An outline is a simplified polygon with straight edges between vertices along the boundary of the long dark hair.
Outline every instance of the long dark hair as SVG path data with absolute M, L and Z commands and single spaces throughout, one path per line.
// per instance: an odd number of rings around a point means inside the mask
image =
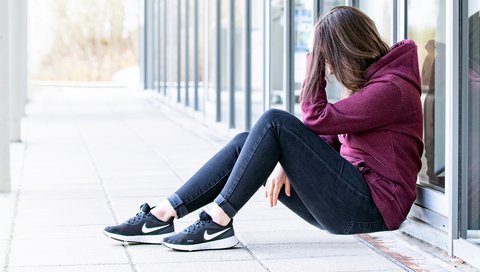
M 302 99 L 307 97 L 314 98 L 324 75 L 325 65 L 325 60 L 332 67 L 333 73 L 340 83 L 349 90 L 349 95 L 353 94 L 365 84 L 364 72 L 370 65 L 389 51 L 389 46 L 381 39 L 374 23 L 365 13 L 353 7 L 345 6 L 339 6 L 332 9 L 319 20 L 314 27 L 313 53 L 311 51 L 310 72 L 302 94 Z

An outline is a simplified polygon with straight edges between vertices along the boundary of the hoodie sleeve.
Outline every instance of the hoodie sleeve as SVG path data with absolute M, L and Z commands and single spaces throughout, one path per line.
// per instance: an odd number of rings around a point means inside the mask
M 368 83 L 366 86 L 356 93 L 333 104 L 328 103 L 325 89 L 327 81 L 323 80 L 314 100 L 309 97 L 303 97 L 301 106 L 304 124 L 318 134 L 325 135 L 333 135 L 349 133 L 355 133 L 377 128 L 395 121 L 400 112 L 401 102 L 401 93 L 399 87 L 390 81 L 380 81 Z M 310 55 L 307 55 L 307 75 L 309 75 L 308 69 L 310 61 Z

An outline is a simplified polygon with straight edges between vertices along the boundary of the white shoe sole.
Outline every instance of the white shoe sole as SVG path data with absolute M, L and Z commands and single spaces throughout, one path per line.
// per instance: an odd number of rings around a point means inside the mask
M 161 243 L 165 246 L 172 249 L 182 251 L 194 251 L 205 250 L 222 249 L 226 249 L 231 248 L 239 244 L 239 240 L 234 236 L 232 236 L 227 238 L 219 240 L 209 242 L 205 242 L 200 244 L 184 245 L 173 244 L 165 242 Z
M 104 230 L 103 232 L 107 237 L 123 242 L 145 243 L 150 244 L 162 244 L 163 242 L 163 238 L 170 236 L 175 234 L 175 232 L 172 232 L 159 235 L 147 235 L 127 236 L 121 235 L 108 232 Z

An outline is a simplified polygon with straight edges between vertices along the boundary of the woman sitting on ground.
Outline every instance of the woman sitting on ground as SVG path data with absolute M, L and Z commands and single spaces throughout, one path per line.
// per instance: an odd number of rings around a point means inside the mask
M 416 196 L 416 178 L 421 166 L 422 142 L 422 111 L 420 99 L 421 90 L 416 46 L 412 40 L 401 41 L 390 48 L 380 37 L 372 19 L 354 7 L 336 7 L 322 17 L 314 27 L 312 51 L 307 55 L 307 77 L 302 88 L 301 99 L 303 122 L 287 112 L 274 109 L 265 112 L 250 132 L 241 133 L 235 137 L 170 197 L 153 208 L 144 203 L 136 216 L 122 224 L 105 228 L 104 232 L 107 236 L 120 241 L 144 243 L 162 243 L 169 248 L 186 251 L 229 248 L 238 244 L 233 227 L 233 218 L 260 187 L 265 184 L 265 196 L 270 206 L 275 206 L 278 200 L 310 224 L 336 234 L 349 234 L 397 229 L 407 216 Z M 325 74 L 334 75 L 346 91 L 345 98 L 333 104 L 327 102 Z M 199 220 L 179 233 L 174 234 L 174 220 L 213 202 L 214 206 L 207 212 L 201 211 Z

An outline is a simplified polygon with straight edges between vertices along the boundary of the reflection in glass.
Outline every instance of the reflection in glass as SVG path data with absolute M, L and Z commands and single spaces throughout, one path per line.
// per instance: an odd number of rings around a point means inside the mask
M 467 70 L 468 76 L 468 86 L 464 104 L 467 108 L 467 128 L 464 130 L 466 134 L 466 147 L 465 149 L 467 154 L 466 159 L 467 180 L 466 188 L 468 200 L 466 219 L 467 219 L 467 238 L 480 246 L 480 4 L 476 1 L 469 1 L 468 16 L 468 58 L 464 64 L 469 66 Z
M 408 23 L 408 38 L 414 40 L 418 47 L 419 67 L 421 72 L 422 94 L 422 99 L 424 115 L 424 141 L 425 147 L 422 159 L 422 168 L 419 174 L 419 183 L 440 191 L 444 191 L 445 185 L 444 175 L 445 167 L 445 32 L 445 0 L 437 0 L 415 1 L 410 0 L 408 3 L 407 19 Z M 429 17 L 424 15 L 429 13 Z

